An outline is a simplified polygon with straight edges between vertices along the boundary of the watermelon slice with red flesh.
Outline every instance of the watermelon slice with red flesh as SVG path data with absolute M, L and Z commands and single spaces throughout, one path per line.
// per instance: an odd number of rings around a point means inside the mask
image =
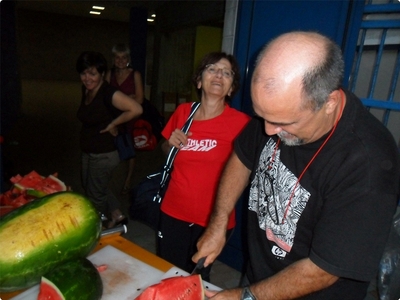
M 14 184 L 21 180 L 22 178 L 22 176 L 18 174 L 17 175 L 10 178 L 10 181 Z
M 27 189 L 27 193 L 28 195 L 32 195 L 38 197 L 42 197 L 45 195 L 51 194 L 56 192 L 65 191 L 67 190 L 66 185 L 60 180 L 56 177 L 52 175 L 47 176 L 49 177 L 43 179 L 30 189 Z
M 203 300 L 205 297 L 202 279 L 200 275 L 191 275 L 189 276 L 181 276 L 168 278 L 163 280 L 159 283 L 150 286 L 143 291 L 135 300 L 199 300 Z
M 50 194 L 62 191 L 66 191 L 67 189 L 66 185 L 60 180 L 57 177 L 57 173 L 50 175 L 46 178 L 45 178 L 40 175 L 35 171 L 31 171 L 30 173 L 24 176 L 18 175 L 10 178 L 10 180 L 14 185 L 10 190 L 0 195 L 0 208 L 1 206 L 0 216 L 2 216 L 9 212 L 11 207 L 15 208 L 23 205 L 32 200 L 36 198 L 40 198 Z
M 43 177 L 38 174 L 37 172 L 33 171 L 22 177 L 19 175 L 10 179 L 14 184 L 15 187 L 22 191 L 26 190 L 28 188 L 32 188 L 43 180 Z
M 62 294 L 56 286 L 50 281 L 45 278 L 42 278 L 40 285 L 40 289 L 38 297 L 38 299 L 45 300 L 65 300 L 65 299 Z
M 37 300 L 79 300 L 77 299 L 100 300 L 103 292 L 103 283 L 98 271 L 94 265 L 87 258 L 79 258 L 67 262 L 60 265 L 42 277 L 40 285 L 39 294 Z

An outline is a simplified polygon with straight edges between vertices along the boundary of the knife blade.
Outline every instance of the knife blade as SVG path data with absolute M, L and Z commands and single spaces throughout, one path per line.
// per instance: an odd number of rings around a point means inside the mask
M 200 274 L 201 273 L 201 269 L 205 268 L 204 267 L 204 263 L 206 259 L 206 257 L 203 257 L 199 259 L 196 265 L 191 274 L 192 275 L 196 274 Z

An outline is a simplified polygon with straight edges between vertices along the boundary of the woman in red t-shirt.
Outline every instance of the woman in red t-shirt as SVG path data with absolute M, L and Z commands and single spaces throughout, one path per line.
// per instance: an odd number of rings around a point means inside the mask
M 223 168 L 233 149 L 233 141 L 249 120 L 249 116 L 230 107 L 228 103 L 239 87 L 239 74 L 238 65 L 234 56 L 221 52 L 214 52 L 205 56 L 200 63 L 193 78 L 193 82 L 197 90 L 201 103 L 194 116 L 193 122 L 186 136 L 180 129 L 185 122 L 190 112 L 191 103 L 180 104 L 161 133 L 166 140 L 162 143 L 162 149 L 166 153 L 173 147 L 179 147 L 180 149 L 174 161 L 174 165 L 169 184 L 161 205 L 161 213 L 157 243 L 157 254 L 185 271 L 191 272 L 195 265 L 191 259 L 196 250 L 196 243 L 207 225 L 215 199 L 217 187 Z M 228 230 L 229 234 L 235 225 L 235 218 L 234 213 L 230 217 Z M 202 276 L 204 280 L 209 280 L 210 266 L 203 269 Z

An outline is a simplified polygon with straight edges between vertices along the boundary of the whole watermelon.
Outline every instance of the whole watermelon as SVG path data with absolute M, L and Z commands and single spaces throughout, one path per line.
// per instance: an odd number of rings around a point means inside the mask
M 33 201 L 11 212 L 0 219 L 0 292 L 9 292 L 26 288 L 34 285 L 40 282 L 41 276 L 50 271 L 55 267 L 68 260 L 85 257 L 93 250 L 99 240 L 101 231 L 101 221 L 95 208 L 86 197 L 72 192 L 59 192 Z

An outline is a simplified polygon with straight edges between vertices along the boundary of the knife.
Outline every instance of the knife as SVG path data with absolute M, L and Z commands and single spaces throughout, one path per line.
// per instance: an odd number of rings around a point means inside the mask
M 191 275 L 198 274 L 200 274 L 202 269 L 204 268 L 204 263 L 206 259 L 206 257 L 203 257 L 199 259 L 195 267 L 191 273 Z

